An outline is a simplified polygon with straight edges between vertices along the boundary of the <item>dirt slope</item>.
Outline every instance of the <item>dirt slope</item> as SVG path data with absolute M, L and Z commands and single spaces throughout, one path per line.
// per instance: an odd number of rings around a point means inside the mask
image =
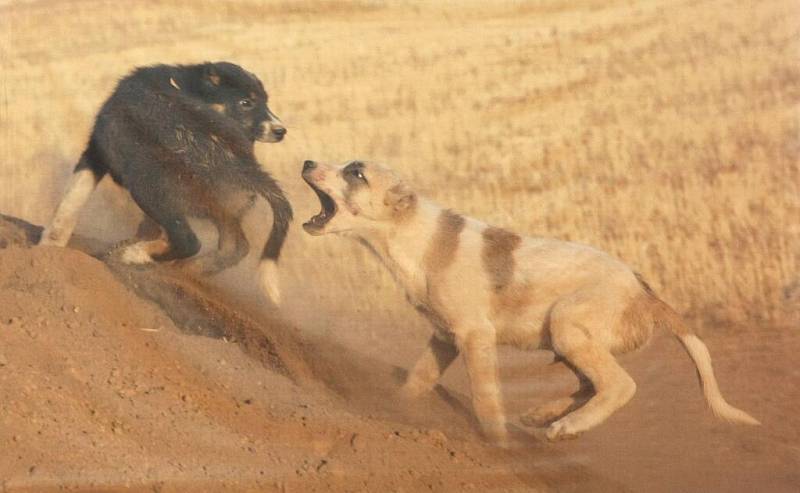
M 454 426 L 439 418 L 448 433 L 431 426 L 413 425 L 414 419 L 387 421 L 390 406 L 376 406 L 373 416 L 357 416 L 346 400 L 309 382 L 299 387 L 296 377 L 281 358 L 259 357 L 259 353 L 248 350 L 246 337 L 233 341 L 218 333 L 216 337 L 189 334 L 198 327 L 177 327 L 161 307 L 136 297 L 104 263 L 74 249 L 26 248 L 13 245 L 0 251 L 0 420 L 0 467 L 1 491 L 93 490 L 216 491 L 288 490 L 293 491 L 419 489 L 540 489 L 547 478 L 505 469 L 506 454 L 482 446 L 463 417 Z M 326 380 L 352 382 L 350 375 L 327 374 Z M 314 347 L 298 347 L 303 357 L 316 358 Z M 293 333 L 294 327 L 264 327 L 266 334 L 275 330 Z M 208 313 L 197 313 L 192 322 L 209 321 Z M 19 234 L 6 243 L 24 243 L 25 235 Z M 389 376 L 393 369 L 377 367 L 373 370 Z M 579 482 L 584 475 L 578 467 L 572 476 Z M 334 367 L 318 361 L 318 372 Z M 182 297 L 198 296 L 182 290 Z M 359 364 L 352 360 L 341 369 Z
M 800 420 L 793 411 L 800 402 L 800 377 L 792 365 L 800 345 L 796 332 L 764 331 L 760 337 L 712 339 L 709 343 L 726 396 L 764 421 L 759 429 L 730 426 L 716 421 L 705 408 L 688 360 L 675 343 L 662 338 L 624 361 L 639 383 L 639 395 L 604 426 L 572 442 L 549 444 L 518 428 L 518 448 L 504 452 L 484 445 L 474 431 L 462 368 L 449 371 L 443 388 L 417 405 L 401 405 L 391 395 L 403 370 L 375 359 L 356 348 L 303 337 L 301 328 L 229 309 L 217 293 L 202 300 L 207 288 L 183 279 L 173 271 L 122 271 L 74 249 L 21 247 L 36 235 L 1 220 L 6 248 L 0 251 L 0 451 L 0 491 L 619 491 L 794 491 L 800 483 Z M 514 416 L 539 400 L 567 393 L 574 384 L 561 365 L 530 365 L 543 357 L 510 353 L 504 355 L 503 380 L 507 404 Z M 126 284 L 161 305 L 139 298 Z M 187 308 L 202 306 L 188 319 Z

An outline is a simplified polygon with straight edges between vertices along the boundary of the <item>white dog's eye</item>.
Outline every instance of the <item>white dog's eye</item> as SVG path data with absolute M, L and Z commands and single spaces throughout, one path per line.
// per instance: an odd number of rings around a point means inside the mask
M 364 183 L 368 183 L 367 179 L 363 172 L 363 164 L 358 161 L 352 161 L 343 171 L 343 175 L 347 180 L 351 180 L 354 178 Z

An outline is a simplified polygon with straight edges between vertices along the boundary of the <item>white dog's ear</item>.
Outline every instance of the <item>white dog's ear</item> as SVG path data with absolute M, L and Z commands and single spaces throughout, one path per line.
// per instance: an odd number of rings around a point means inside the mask
M 411 188 L 404 183 L 401 182 L 388 190 L 385 195 L 384 204 L 393 208 L 394 211 L 399 212 L 410 210 L 417 203 L 417 195 Z

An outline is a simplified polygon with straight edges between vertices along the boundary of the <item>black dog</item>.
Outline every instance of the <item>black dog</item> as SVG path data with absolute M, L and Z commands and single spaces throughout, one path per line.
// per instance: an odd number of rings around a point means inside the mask
M 286 129 L 267 106 L 267 93 L 257 77 L 234 64 L 223 62 L 184 66 L 161 65 L 139 68 L 122 80 L 100 110 L 88 145 L 75 168 L 71 182 L 51 224 L 44 232 L 40 244 L 65 246 L 76 223 L 79 210 L 99 181 L 108 173 L 117 183 L 126 188 L 147 216 L 161 227 L 161 238 L 129 245 L 122 253 L 122 259 L 130 264 L 194 257 L 201 245 L 187 220 L 187 216 L 206 218 L 214 223 L 219 233 L 218 250 L 187 261 L 193 268 L 204 273 L 214 273 L 236 264 L 248 253 L 249 246 L 240 224 L 242 216 L 252 204 L 255 194 L 263 196 L 271 205 L 274 217 L 271 233 L 262 253 L 261 272 L 262 286 L 274 300 L 278 299 L 276 264 L 292 217 L 291 207 L 276 181 L 258 165 L 254 153 L 254 141 L 277 142 L 283 139 Z

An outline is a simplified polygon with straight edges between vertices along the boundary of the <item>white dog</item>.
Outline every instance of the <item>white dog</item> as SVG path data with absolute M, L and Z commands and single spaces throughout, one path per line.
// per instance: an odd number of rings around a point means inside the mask
M 439 207 L 417 196 L 395 173 L 382 166 L 356 161 L 338 167 L 306 160 L 302 176 L 319 197 L 323 210 L 303 225 L 309 234 L 346 233 L 357 238 L 372 250 L 405 289 L 410 301 L 431 320 L 436 330 L 427 349 L 411 371 L 401 393 L 411 398 L 430 390 L 460 351 L 466 358 L 474 408 L 486 436 L 504 446 L 508 440 L 505 416 L 498 381 L 496 344 L 504 343 L 527 349 L 550 349 L 565 359 L 582 379 L 582 391 L 572 397 L 560 399 L 527 412 L 522 418 L 523 424 L 549 424 L 545 435 L 551 440 L 573 437 L 600 424 L 633 397 L 637 385 L 612 356 L 642 346 L 657 326 L 667 328 L 677 336 L 697 366 L 706 399 L 715 415 L 732 422 L 759 424 L 757 420 L 726 402 L 719 391 L 706 345 L 680 320 L 678 314 L 656 296 L 646 283 L 624 263 L 590 246 L 543 238 L 525 238 Z

